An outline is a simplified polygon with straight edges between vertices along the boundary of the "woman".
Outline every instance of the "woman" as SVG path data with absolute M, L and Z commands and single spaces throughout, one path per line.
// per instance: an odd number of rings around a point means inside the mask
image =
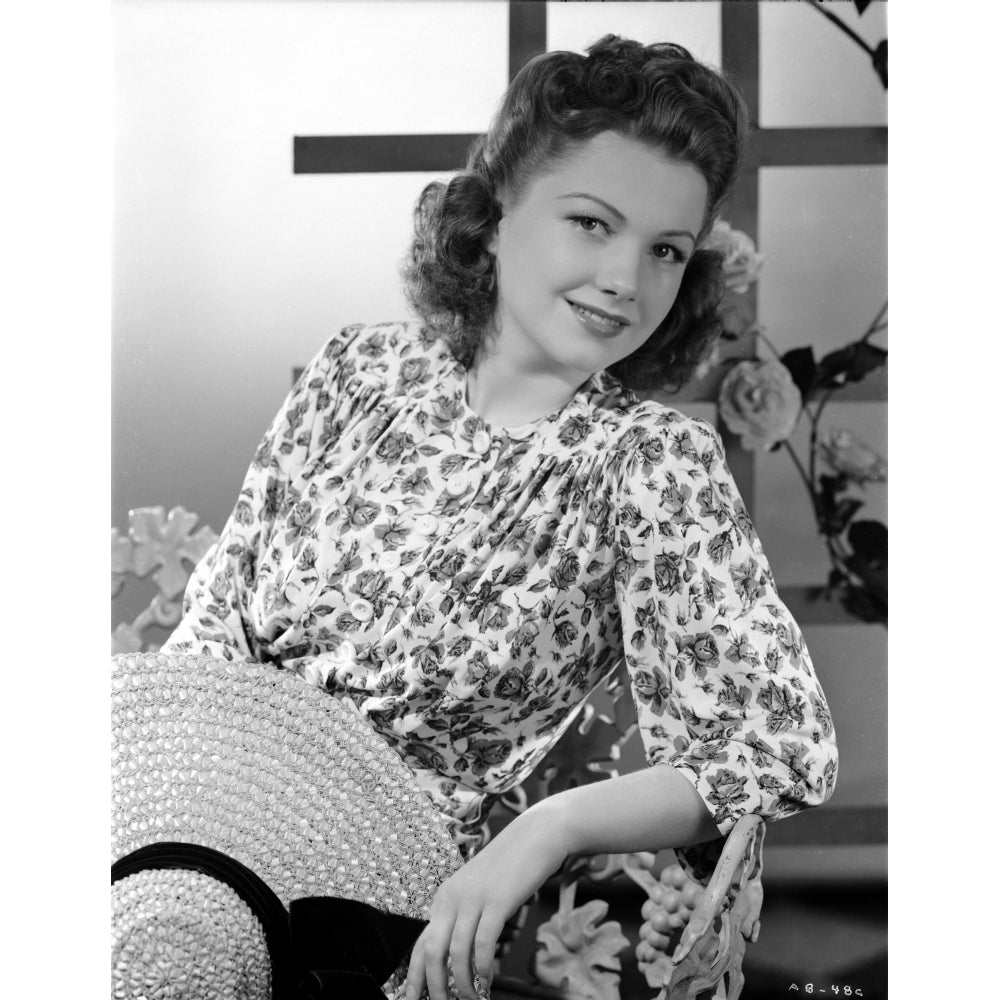
M 404 760 L 451 827 L 468 861 L 438 892 L 410 962 L 405 996 L 447 997 L 449 964 L 460 996 L 476 997 L 475 974 L 485 984 L 503 922 L 569 855 L 703 845 L 726 834 L 747 811 L 776 819 L 829 798 L 836 778 L 836 754 L 830 717 L 800 632 L 777 596 L 769 568 L 710 425 L 632 395 L 627 389 L 686 380 L 717 334 L 721 259 L 701 246 L 735 182 L 745 127 L 743 103 L 728 82 L 675 45 L 642 45 L 608 35 L 583 55 L 553 52 L 536 58 L 513 81 L 489 130 L 473 147 L 465 172 L 425 190 L 417 209 L 416 235 L 404 270 L 409 298 L 424 321 L 349 327 L 332 337 L 301 376 L 254 458 L 234 513 L 189 582 L 183 620 L 165 649 L 270 662 L 350 700 Z M 571 722 L 584 697 L 625 659 L 650 767 L 644 771 L 556 794 L 523 813 L 484 847 L 480 830 L 492 799 L 524 779 Z M 680 851 L 690 870 L 704 877 L 707 851 Z

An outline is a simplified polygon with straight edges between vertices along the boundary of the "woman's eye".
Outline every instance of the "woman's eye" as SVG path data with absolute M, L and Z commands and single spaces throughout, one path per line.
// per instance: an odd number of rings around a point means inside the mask
M 653 256 L 659 260 L 679 263 L 683 263 L 688 259 L 687 254 L 675 246 L 668 244 L 656 244 L 652 249 Z
M 596 217 L 584 216 L 571 216 L 571 220 L 575 223 L 584 231 L 590 233 L 596 232 L 602 230 L 607 233 L 610 230 L 606 223 Z

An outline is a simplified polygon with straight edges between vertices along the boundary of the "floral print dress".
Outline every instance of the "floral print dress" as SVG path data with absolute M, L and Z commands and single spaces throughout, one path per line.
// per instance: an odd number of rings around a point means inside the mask
M 195 569 L 185 593 L 183 619 L 164 648 L 275 664 L 352 701 L 374 728 L 406 761 L 466 852 L 475 847 L 486 811 L 496 796 L 523 781 L 570 724 L 587 695 L 625 660 L 648 764 L 676 767 L 699 792 L 724 836 L 746 812 L 774 819 L 823 802 L 833 791 L 838 761 L 830 715 L 801 634 L 776 592 L 770 570 L 711 425 L 654 402 L 641 402 L 605 372 L 592 377 L 561 411 L 519 428 L 492 428 L 468 407 L 464 372 L 442 340 L 416 322 L 347 327 L 331 338 L 301 375 L 253 458 L 238 502 L 218 541 Z M 700 848 L 677 852 L 689 871 L 704 880 L 717 851 Z

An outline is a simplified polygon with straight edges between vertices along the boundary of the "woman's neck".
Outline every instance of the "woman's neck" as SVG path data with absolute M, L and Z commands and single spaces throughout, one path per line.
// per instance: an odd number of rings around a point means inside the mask
M 495 427 L 519 427 L 560 410 L 571 400 L 586 378 L 576 382 L 562 373 L 553 373 L 514 363 L 499 351 L 494 351 L 485 345 L 466 375 L 466 401 L 470 408 L 488 424 Z

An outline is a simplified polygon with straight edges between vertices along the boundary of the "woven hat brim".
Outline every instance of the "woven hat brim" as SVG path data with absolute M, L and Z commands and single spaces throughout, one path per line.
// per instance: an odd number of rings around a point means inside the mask
M 149 843 L 172 841 L 199 844 L 221 851 L 255 871 L 285 904 L 303 896 L 334 895 L 365 902 L 382 910 L 424 919 L 438 886 L 461 866 L 461 858 L 443 820 L 401 759 L 351 707 L 290 673 L 268 665 L 166 653 L 132 653 L 112 657 L 113 792 L 112 862 Z

